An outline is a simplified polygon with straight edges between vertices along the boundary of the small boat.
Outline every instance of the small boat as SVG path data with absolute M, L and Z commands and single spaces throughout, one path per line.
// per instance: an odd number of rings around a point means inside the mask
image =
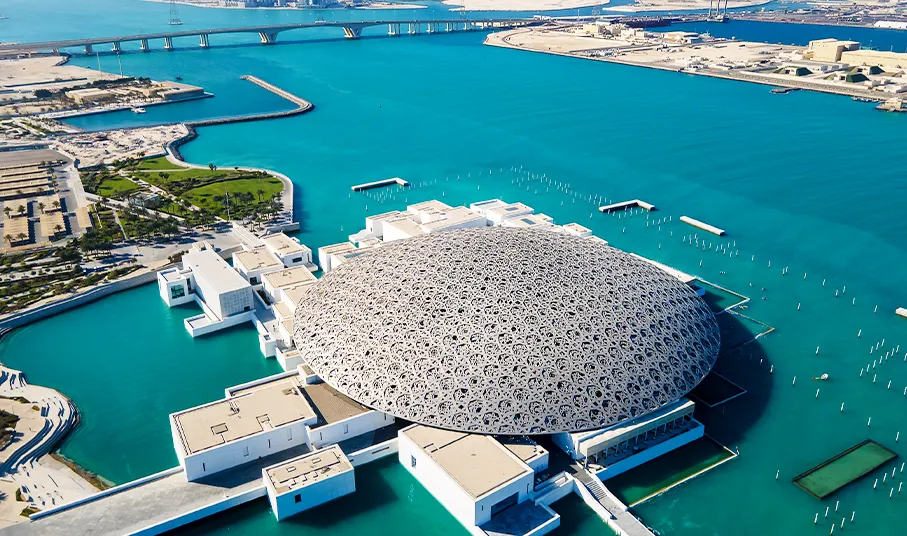
M 176 81 L 182 81 L 183 79 L 183 77 L 179 75 L 178 74 L 175 78 Z
M 775 88 L 771 89 L 771 93 L 776 94 L 784 94 L 799 90 L 799 88 L 781 87 L 777 87 L 779 88 Z
M 132 111 L 137 114 L 142 114 L 146 113 L 146 110 L 144 108 L 140 107 L 135 107 L 137 108 L 133 108 Z

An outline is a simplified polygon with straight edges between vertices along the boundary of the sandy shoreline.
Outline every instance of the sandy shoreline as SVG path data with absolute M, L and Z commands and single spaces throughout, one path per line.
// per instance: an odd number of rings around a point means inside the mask
M 638 0 L 632 4 L 603 9 L 610 12 L 630 13 L 657 12 L 691 11 L 706 10 L 710 9 L 710 4 L 708 0 Z M 764 5 L 769 3 L 773 0 L 728 0 L 727 9 L 736 9 Z M 717 6 L 717 2 L 713 2 L 712 7 Z

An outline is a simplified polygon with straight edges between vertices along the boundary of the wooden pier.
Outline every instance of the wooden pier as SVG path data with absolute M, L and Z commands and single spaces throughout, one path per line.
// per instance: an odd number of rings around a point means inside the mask
M 609 213 L 635 207 L 639 207 L 649 211 L 655 211 L 656 209 L 655 205 L 643 201 L 639 199 L 631 200 L 604 206 L 600 206 L 598 210 L 603 213 Z
M 355 185 L 351 187 L 353 192 L 358 192 L 391 185 L 396 184 L 403 187 L 408 187 L 409 183 L 401 178 L 397 177 L 376 181 Z
M 907 318 L 907 308 L 901 307 L 900 307 L 896 309 L 895 313 L 899 316 L 906 318 Z
M 726 233 L 724 230 L 700 221 L 686 216 L 681 216 L 679 220 L 705 231 L 721 236 L 725 235 Z

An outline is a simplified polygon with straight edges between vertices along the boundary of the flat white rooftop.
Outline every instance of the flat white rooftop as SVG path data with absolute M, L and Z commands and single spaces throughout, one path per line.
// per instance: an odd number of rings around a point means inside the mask
M 311 283 L 317 281 L 317 278 L 313 275 L 309 269 L 304 266 L 299 266 L 267 273 L 262 276 L 263 281 L 267 282 L 272 288 L 280 288 L 291 287 L 305 283 Z
M 495 438 L 501 445 L 512 453 L 525 463 L 530 464 L 536 460 L 545 456 L 548 452 L 545 448 L 539 445 L 529 437 L 521 436 L 499 436 Z
M 425 452 L 471 496 L 477 499 L 502 487 L 523 476 L 533 472 L 527 466 L 519 461 L 497 441 L 489 436 L 444 430 L 420 425 L 414 425 L 403 429 L 400 433 L 404 434 Z
M 348 472 L 354 469 L 338 445 L 332 446 L 307 453 L 277 465 L 264 469 L 265 474 L 279 496 L 314 484 L 337 475 Z
M 312 282 L 304 283 L 291 287 L 286 287 L 281 289 L 288 299 L 294 303 L 299 303 L 305 294 L 307 294 L 311 288 Z
M 316 414 L 304 395 L 297 375 L 279 379 L 235 392 L 228 398 L 177 413 L 173 415 L 185 452 L 189 455 L 293 422 L 310 420 L 314 421 Z
M 309 248 L 301 244 L 297 241 L 289 237 L 283 233 L 277 233 L 261 238 L 261 241 L 274 252 L 282 256 L 290 255 L 294 253 L 305 252 L 310 252 Z
M 415 213 L 423 211 L 434 212 L 438 212 L 448 210 L 452 207 L 438 200 L 430 200 L 407 206 L 407 211 L 411 213 Z
M 317 410 L 319 418 L 319 425 L 334 423 L 370 411 L 369 409 L 332 388 L 326 383 L 306 384 L 303 388 L 306 395 Z
M 463 206 L 459 206 L 450 209 L 438 214 L 438 219 L 422 224 L 422 229 L 427 231 L 440 230 L 452 226 L 461 225 L 468 222 L 481 220 L 485 221 L 485 217 Z
M 256 248 L 256 249 L 234 253 L 234 260 L 242 265 L 248 271 L 252 271 L 269 268 L 283 266 L 281 262 L 277 259 L 264 248 Z
M 318 249 L 319 255 L 324 255 L 340 253 L 357 249 L 355 245 L 349 242 L 343 242 L 341 243 L 333 244 L 331 245 L 323 246 Z
M 676 278 L 685 284 L 689 285 L 695 281 L 696 277 L 678 270 L 676 269 L 658 262 L 641 256 L 634 253 L 630 253 L 631 255 L 652 265 L 655 266 L 668 274 Z
M 241 276 L 217 253 L 212 248 L 195 251 L 191 251 L 183 256 L 183 265 L 191 269 L 197 279 L 203 279 L 221 294 L 249 287 L 248 282 Z
M 385 223 L 385 230 L 388 227 L 392 227 L 410 237 L 417 236 L 425 233 L 424 229 L 419 224 L 406 217 L 393 220 Z

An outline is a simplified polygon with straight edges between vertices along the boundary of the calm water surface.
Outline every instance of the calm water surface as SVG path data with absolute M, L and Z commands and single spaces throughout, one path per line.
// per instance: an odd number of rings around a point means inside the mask
M 899 472 L 873 491 L 874 474 L 822 504 L 790 484 L 790 478 L 862 439 L 873 438 L 904 455 L 895 433 L 907 430 L 906 324 L 892 312 L 907 303 L 907 224 L 900 216 L 907 194 L 905 116 L 881 113 L 847 98 L 803 92 L 775 96 L 762 86 L 486 47 L 478 34 L 342 42 L 326 32 L 304 37 L 308 42 L 272 47 L 253 46 L 120 55 L 125 73 L 169 80 L 177 75 L 218 95 L 204 101 L 149 108 L 147 115 L 113 114 L 72 120 L 87 129 L 283 109 L 286 103 L 237 77 L 252 73 L 316 103 L 317 111 L 298 118 L 207 128 L 183 152 L 190 162 L 267 167 L 291 176 L 301 240 L 313 248 L 342 240 L 362 227 L 364 216 L 433 197 L 460 204 L 494 196 L 523 201 L 563 222 L 578 221 L 619 247 L 647 255 L 754 297 L 744 313 L 777 328 L 769 335 L 720 361 L 721 370 L 750 392 L 703 418 L 710 433 L 742 456 L 636 509 L 644 520 L 664 534 L 698 535 L 827 534 L 832 523 L 856 510 L 856 524 L 844 526 L 847 534 L 903 535 L 907 494 L 887 493 L 903 479 Z M 0 342 L 0 361 L 27 371 L 32 382 L 56 387 L 75 399 L 85 420 L 62 450 L 85 466 L 120 483 L 174 464 L 165 414 L 219 397 L 224 387 L 278 370 L 260 357 L 251 328 L 192 340 L 180 324 L 194 309 L 167 310 L 152 287 L 143 287 L 22 329 Z M 357 474 L 360 490 L 373 487 L 381 493 L 357 493 L 354 503 L 362 506 L 329 527 L 340 535 L 397 527 L 410 534 L 450 534 L 462 530 L 402 469 L 391 463 Z M 907 47 L 907 33 L 756 23 L 731 23 L 708 28 L 750 39 L 800 43 L 827 36 L 871 38 L 879 48 Z M 192 530 L 240 534 L 324 531 L 310 520 L 278 525 L 260 502 Z M 161 5 L 130 1 L 120 15 L 85 26 L 96 34 L 131 31 Z M 253 19 L 310 15 L 183 9 L 183 18 L 199 27 Z M 660 211 L 629 218 L 598 214 L 590 193 L 617 200 L 640 198 L 656 204 Z M 726 253 L 689 247 L 685 239 L 695 231 L 676 220 L 684 213 L 728 230 L 727 238 L 698 236 Z M 417 185 L 412 190 L 350 196 L 349 185 L 391 176 L 401 176 Z M 80 32 L 58 25 L 21 31 L 9 39 L 28 40 Z M 603 534 L 598 520 L 579 517 L 572 534 Z M 839 513 L 812 525 L 813 515 L 840 500 Z M 76 57 L 73 63 L 96 68 L 97 58 Z M 100 56 L 106 70 L 116 67 L 116 57 Z M 809 379 L 823 373 L 831 374 L 828 383 Z M 89 13 L 110 2 L 87 3 Z M 22 13 L 32 3 L 11 2 Z

